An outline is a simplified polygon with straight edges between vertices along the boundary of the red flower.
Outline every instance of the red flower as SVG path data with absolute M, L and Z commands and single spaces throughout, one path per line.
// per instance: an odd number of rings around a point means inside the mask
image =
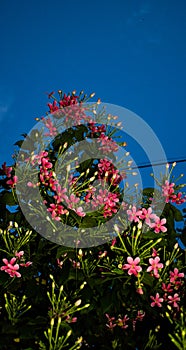
M 12 188 L 15 187 L 15 186 L 18 181 L 18 177 L 16 176 L 12 176 L 14 177 L 6 182 L 6 183 L 12 187 Z
M 157 292 L 155 297 L 151 296 L 149 297 L 154 301 L 151 303 L 151 307 L 158 306 L 158 307 L 162 307 L 162 304 L 161 303 L 163 302 L 163 298 L 160 298 L 159 293 L 158 294 Z
M 57 101 L 55 100 L 54 99 L 53 103 L 49 103 L 47 104 L 50 110 L 50 113 L 52 113 L 58 110 L 59 108 L 57 105 Z
M 182 192 L 180 192 L 176 195 L 172 195 L 171 198 L 171 202 L 178 204 L 176 205 L 184 203 L 186 201 L 186 197 L 182 198 L 182 194 L 183 196 Z

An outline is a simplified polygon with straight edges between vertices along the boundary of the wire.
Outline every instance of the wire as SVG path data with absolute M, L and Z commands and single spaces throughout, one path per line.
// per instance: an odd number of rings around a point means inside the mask
M 175 162 L 177 163 L 186 162 L 186 159 L 181 159 L 175 160 L 176 159 L 172 160 L 167 160 L 167 162 L 161 161 L 163 162 L 150 163 L 139 165 L 140 166 L 131 167 L 131 169 L 147 168 L 150 167 L 154 166 L 158 166 L 166 164 L 173 164 Z

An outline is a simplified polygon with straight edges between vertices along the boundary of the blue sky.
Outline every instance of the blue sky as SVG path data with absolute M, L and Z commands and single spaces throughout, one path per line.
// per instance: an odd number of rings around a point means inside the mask
M 83 89 L 89 93 L 95 91 L 97 96 L 104 102 L 120 105 L 133 111 L 143 118 L 151 127 L 158 137 L 164 148 L 168 158 L 175 159 L 185 157 L 186 93 L 186 0 L 100 0 L 89 1 L 39 0 L 10 0 L 0 2 L 0 26 L 1 40 L 0 75 L 0 165 L 4 160 L 11 165 L 11 155 L 15 149 L 13 145 L 20 137 L 20 133 L 29 132 L 35 122 L 34 118 L 44 115 L 47 110 L 47 97 L 46 92 L 61 89 L 65 92 Z M 146 159 L 133 152 L 137 162 L 143 163 Z M 185 162 L 178 166 L 178 172 L 184 172 Z

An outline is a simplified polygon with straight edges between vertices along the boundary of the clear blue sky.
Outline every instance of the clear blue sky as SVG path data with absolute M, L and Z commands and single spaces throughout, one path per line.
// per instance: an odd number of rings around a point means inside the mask
M 47 96 L 45 92 L 61 89 L 65 91 L 79 90 L 83 89 L 89 93 L 95 91 L 102 101 L 123 106 L 133 111 L 143 118 L 152 128 L 157 135 L 163 146 L 168 158 L 185 157 L 186 94 L 186 0 L 97 0 L 91 1 L 77 0 L 30 0 L 5 0 L 0 2 L 0 31 L 1 39 L 0 74 L 0 166 L 5 161 L 11 164 L 11 155 L 14 150 L 13 144 L 19 139 L 21 133 L 28 132 L 35 122 L 34 118 L 44 115 L 46 111 Z M 184 172 L 186 162 L 178 167 L 180 171 Z M 141 164 L 146 159 L 140 159 Z M 139 161 L 138 154 L 135 159 Z

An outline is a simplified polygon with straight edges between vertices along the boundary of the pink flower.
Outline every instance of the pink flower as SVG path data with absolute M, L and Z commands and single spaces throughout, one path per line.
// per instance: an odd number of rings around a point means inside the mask
M 37 155 L 33 155 L 29 158 L 26 158 L 25 161 L 30 161 L 32 165 L 35 165 L 36 161 L 38 164 L 41 164 L 41 161 L 43 157 L 47 157 L 48 153 L 49 152 L 43 151 L 41 151 L 38 155 L 36 154 Z
M 66 106 L 74 105 L 78 103 L 78 100 L 79 96 L 72 95 L 68 95 L 64 94 L 63 97 L 63 99 L 59 101 L 59 105 L 62 107 L 68 107 Z
M 143 310 L 138 310 L 136 318 L 136 320 L 142 321 L 145 316 L 145 312 L 141 311 Z
M 144 293 L 142 288 L 140 287 L 138 288 L 137 288 L 136 292 L 141 295 L 145 294 Z
M 147 272 L 153 271 L 155 277 L 158 278 L 159 278 L 158 269 L 164 268 L 162 267 L 165 266 L 161 263 L 159 263 L 160 259 L 158 256 L 154 258 L 155 259 L 151 258 L 149 259 L 149 263 L 152 265 L 147 268 Z
M 102 124 L 101 126 L 95 126 L 96 123 L 94 121 L 90 121 L 88 126 L 91 131 L 91 135 L 92 137 L 94 133 L 101 132 L 106 132 L 106 128 L 105 125 Z
M 67 190 L 66 188 L 60 188 L 62 187 L 58 184 L 56 189 L 57 195 L 54 195 L 54 197 L 56 200 L 57 204 L 61 203 L 64 199 L 66 202 L 68 202 L 68 198 L 66 194 L 64 194 L 68 191 Z
M 18 177 L 17 176 L 13 176 L 13 178 L 7 181 L 6 184 L 10 185 L 13 189 L 14 188 L 18 181 Z
M 103 211 L 104 211 L 103 215 L 105 218 L 109 216 L 112 216 L 114 212 L 115 214 L 117 211 L 116 207 L 119 200 L 118 195 L 115 193 L 113 193 L 109 192 L 107 197 L 105 203 Z
M 2 165 L 2 169 L 5 175 L 9 178 L 11 177 L 11 175 L 12 167 L 8 167 L 7 168 L 6 163 L 5 161 Z
M 100 188 L 99 193 L 100 194 L 96 196 L 96 194 L 93 195 L 93 201 L 91 203 L 93 208 L 97 207 L 98 206 L 102 206 L 107 200 L 108 196 L 108 192 L 105 188 L 105 190 L 101 190 Z
M 61 220 L 60 219 L 60 215 L 66 214 L 68 211 L 65 209 L 64 208 L 62 205 L 56 204 L 50 204 L 50 208 L 47 209 L 47 211 L 51 212 L 52 218 L 56 220 L 57 221 Z
M 173 290 L 170 283 L 166 285 L 165 283 L 162 283 L 162 290 L 165 292 L 169 292 L 170 294 Z
M 55 136 L 57 135 L 57 131 L 56 127 L 54 127 L 53 123 L 50 118 L 47 119 L 45 118 L 44 117 L 43 121 L 45 125 L 49 130 L 50 131 L 44 134 L 46 136 Z
M 156 294 L 155 298 L 154 296 L 150 296 L 150 298 L 154 301 L 151 303 L 151 307 L 158 306 L 158 307 L 162 307 L 162 304 L 161 303 L 163 302 L 163 298 L 160 298 L 159 293 L 156 293 Z
M 115 246 L 115 245 L 117 241 L 117 239 L 115 238 L 113 238 L 111 243 L 111 247 Z
M 57 106 L 57 102 L 55 99 L 52 104 L 50 103 L 47 104 L 50 110 L 50 113 L 52 113 L 58 110 L 60 108 Z
M 139 222 L 139 218 L 142 213 L 142 211 L 140 210 L 137 211 L 135 205 L 134 207 L 133 205 L 132 210 L 127 210 L 128 217 L 129 221 Z
M 118 326 L 122 328 L 123 329 L 129 328 L 127 327 L 129 326 L 125 323 L 129 320 L 129 318 L 126 314 L 123 318 L 122 320 L 122 318 L 118 318 L 117 322 Z
M 52 178 L 50 178 L 48 183 L 49 187 L 52 187 L 50 188 L 54 191 L 56 191 L 57 187 L 56 186 L 58 183 L 58 181 L 51 177 Z
M 111 317 L 107 314 L 104 315 L 106 316 L 108 321 L 106 322 L 109 322 L 105 325 L 110 329 L 113 329 L 116 325 L 116 323 L 114 323 L 115 319 L 115 317 Z
M 90 203 L 90 197 L 91 199 L 93 195 L 96 190 L 96 188 L 92 186 L 89 186 L 88 191 L 87 189 L 87 194 L 85 195 L 85 199 L 84 197 L 86 203 Z
M 51 169 L 53 165 L 52 165 L 51 161 L 50 163 L 48 158 L 44 158 L 44 156 L 41 160 L 41 166 L 43 166 L 39 168 L 43 170 L 50 169 Z
M 186 197 L 182 198 L 182 194 L 183 196 L 182 192 L 179 192 L 176 196 L 176 194 L 171 196 L 171 202 L 176 203 L 178 205 L 184 203 L 186 201 Z
M 103 152 L 107 153 L 112 152 L 116 152 L 118 151 L 118 147 L 117 143 L 103 133 L 101 133 L 101 135 L 97 138 L 97 142 L 100 142 L 101 143 L 101 147 L 99 147 L 99 151 L 100 150 Z
M 28 267 L 33 264 L 32 263 L 32 262 L 29 261 L 25 263 L 20 263 L 20 266 L 24 267 Z
M 98 254 L 98 259 L 102 259 L 102 258 L 106 257 L 108 252 L 106 251 L 102 252 L 101 250 Z
M 35 184 L 33 184 L 33 183 L 29 181 L 27 184 L 28 187 L 35 188 L 38 186 L 39 186 L 39 182 Z
M 63 264 L 64 262 L 58 258 L 57 261 L 58 268 L 59 266 L 62 270 Z
M 111 162 L 105 158 L 104 159 L 100 159 L 99 161 L 98 168 L 99 172 L 101 175 L 105 174 L 105 172 L 110 170 L 111 164 Z
M 165 202 L 168 203 L 174 192 L 174 188 L 175 184 L 173 183 L 169 183 L 166 179 L 165 183 L 166 184 L 162 186 L 162 194 L 165 198 Z
M 153 252 L 152 253 L 152 257 L 154 257 L 158 256 L 158 253 L 155 248 L 152 248 Z
M 75 209 L 73 207 L 73 204 L 76 204 L 81 200 L 73 194 L 71 194 L 69 198 L 69 199 L 66 200 L 69 205 L 70 210 L 71 209 Z
M 180 298 L 178 294 L 176 293 L 175 292 L 174 296 L 168 296 L 169 301 L 168 302 L 169 304 L 173 304 L 173 307 L 178 307 L 180 306 L 176 303 L 181 300 L 180 299 Z
M 134 260 L 132 257 L 127 257 L 127 260 L 128 264 L 124 264 L 122 268 L 125 270 L 126 269 L 128 269 L 128 274 L 130 275 L 135 274 L 133 275 L 137 276 L 138 272 L 142 271 L 142 270 L 141 266 L 138 266 L 139 262 L 140 262 L 140 258 L 138 257 L 137 256 Z
M 19 277 L 17 278 L 21 277 L 21 274 L 18 272 L 19 268 L 19 264 L 15 264 L 16 260 L 16 259 L 14 256 L 10 261 L 10 263 L 6 258 L 1 260 L 3 261 L 5 265 L 0 268 L 1 271 L 4 271 L 10 275 L 10 277 Z
M 24 251 L 19 251 L 21 252 L 16 252 L 15 255 L 19 260 L 24 254 Z
M 173 273 L 172 271 L 168 272 L 170 273 L 170 281 L 171 283 L 175 283 L 177 280 L 177 279 L 182 278 L 184 277 L 184 273 L 180 273 L 178 269 L 176 268 L 175 267 Z
M 77 317 L 70 317 L 70 315 L 67 315 L 66 320 L 64 320 L 68 323 L 73 323 L 77 322 Z
M 76 213 L 78 216 L 83 217 L 86 215 L 83 211 L 83 208 L 81 207 L 76 208 L 78 209 L 73 209 Z
M 142 207 L 142 212 L 139 216 L 139 218 L 145 220 L 146 225 L 147 224 L 150 224 L 151 223 L 150 219 L 155 219 L 156 217 L 156 215 L 154 214 L 152 214 L 152 209 L 151 207 L 147 209 L 143 208 Z
M 155 233 L 164 232 L 168 231 L 166 230 L 168 229 L 164 226 L 162 225 L 166 224 L 166 220 L 165 218 L 161 219 L 158 216 L 155 221 L 155 223 L 151 223 L 150 226 L 152 228 L 153 228 Z

